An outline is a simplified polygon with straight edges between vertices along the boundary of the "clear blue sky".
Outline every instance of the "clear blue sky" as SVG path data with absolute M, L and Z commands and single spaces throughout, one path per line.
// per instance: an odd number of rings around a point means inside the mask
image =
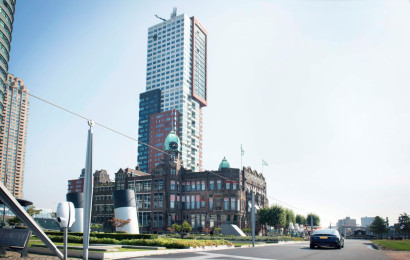
M 159 22 L 155 14 L 168 18 L 175 5 L 178 12 L 197 17 L 209 32 L 208 61 L 209 106 L 204 109 L 204 169 L 216 169 L 224 155 L 234 168 L 240 166 L 240 143 L 245 149 L 244 164 L 260 171 L 262 157 L 271 165 L 264 168 L 269 195 L 309 212 L 320 214 L 324 226 L 346 216 L 356 218 L 379 215 L 394 222 L 402 211 L 410 212 L 410 173 L 410 75 L 408 71 L 410 64 L 410 8 L 408 0 L 294 1 L 107 1 L 17 0 L 9 72 L 23 79 L 30 92 L 137 138 L 138 116 L 138 95 L 145 90 L 147 28 Z M 85 163 L 87 122 L 31 98 L 25 177 L 25 197 L 40 207 L 55 208 L 58 202 L 65 200 L 68 179 L 77 178 Z M 120 168 L 137 166 L 137 143 L 95 126 L 94 169 L 107 169 L 111 176 Z

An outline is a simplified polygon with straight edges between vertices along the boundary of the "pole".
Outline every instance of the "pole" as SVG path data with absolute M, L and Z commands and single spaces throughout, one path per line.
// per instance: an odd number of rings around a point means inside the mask
M 251 191 L 252 195 L 252 202 L 251 217 L 252 233 L 252 247 L 254 247 L 255 241 L 255 196 L 254 191 Z
M 243 166 L 242 162 L 243 154 L 242 150 L 243 152 L 242 147 L 242 143 L 241 146 L 241 168 L 240 168 L 242 172 L 242 164 Z
M 2 227 L 5 227 L 5 204 L 3 204 L 3 216 L 2 223 Z
M 311 237 L 313 234 L 313 215 L 311 215 Z
M 69 228 L 65 227 L 63 229 L 64 235 L 64 239 L 63 237 L 64 241 L 63 240 L 64 244 L 64 252 L 63 250 L 64 258 L 62 259 L 67 260 L 67 250 L 68 234 L 67 229 Z
M 90 120 L 88 123 L 89 126 L 87 147 L 86 160 L 84 182 L 84 204 L 83 227 L 83 259 L 88 260 L 89 237 L 90 233 L 91 212 L 92 206 L 93 183 L 92 174 L 92 161 L 93 139 L 93 132 L 92 128 L 94 124 L 94 122 Z

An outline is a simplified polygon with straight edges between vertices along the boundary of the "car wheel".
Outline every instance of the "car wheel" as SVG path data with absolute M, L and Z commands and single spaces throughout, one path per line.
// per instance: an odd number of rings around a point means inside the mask
M 316 247 L 314 245 L 310 245 L 310 248 L 313 249 Z
M 343 248 L 342 247 L 340 244 L 335 248 L 339 249 Z

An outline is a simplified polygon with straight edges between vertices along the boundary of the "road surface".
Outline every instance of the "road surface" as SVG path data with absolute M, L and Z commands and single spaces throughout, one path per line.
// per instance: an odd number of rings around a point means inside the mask
M 389 260 L 390 258 L 382 251 L 374 249 L 370 246 L 371 242 L 367 240 L 345 240 L 345 247 L 341 249 L 329 249 L 325 248 L 319 249 L 310 249 L 308 242 L 303 242 L 288 244 L 282 244 L 270 245 L 252 248 L 242 248 L 219 250 L 194 252 L 190 253 L 183 253 L 163 255 L 132 258 L 131 259 L 157 260 L 164 259 L 175 259 L 198 260 L 202 259 L 235 260 L 262 260 L 266 259 L 275 260 L 299 259 L 303 260 L 314 259 L 321 259 L 326 260 L 330 259 L 335 260 L 339 259 L 358 260 Z

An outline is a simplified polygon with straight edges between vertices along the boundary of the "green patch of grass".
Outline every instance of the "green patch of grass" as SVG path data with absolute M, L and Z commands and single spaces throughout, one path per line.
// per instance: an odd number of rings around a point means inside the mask
M 372 240 L 372 242 L 380 246 L 385 249 L 399 251 L 410 251 L 410 240 Z

